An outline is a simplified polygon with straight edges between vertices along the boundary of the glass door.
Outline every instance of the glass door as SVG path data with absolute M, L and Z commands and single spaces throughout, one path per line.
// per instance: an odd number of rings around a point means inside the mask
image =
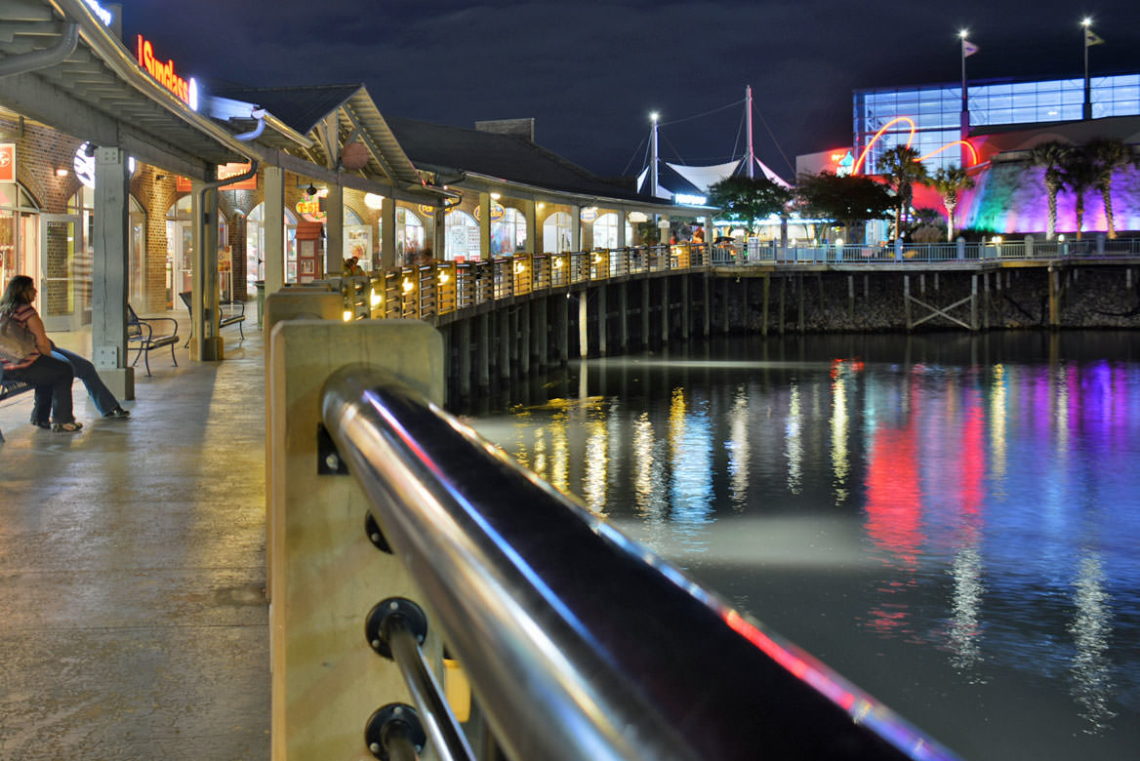
M 82 224 L 80 215 L 61 215 L 41 214 L 40 219 L 40 260 L 39 311 L 47 332 L 77 330 L 82 325 L 82 307 L 79 289 L 81 285 L 76 268 L 77 255 L 82 249 Z

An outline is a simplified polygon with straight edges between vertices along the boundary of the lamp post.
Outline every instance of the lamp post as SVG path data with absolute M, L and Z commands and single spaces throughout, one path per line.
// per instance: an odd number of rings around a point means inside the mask
M 1089 47 L 1104 41 L 1091 30 L 1092 17 L 1086 17 L 1081 20 L 1083 47 L 1084 75 L 1084 96 L 1082 118 L 1086 120 L 1092 119 L 1091 88 L 1089 70 Z
M 958 34 L 960 41 L 961 79 L 960 141 L 964 144 L 960 147 L 960 166 L 965 167 L 967 163 L 967 148 L 965 144 L 969 136 L 970 122 L 968 100 L 968 87 L 966 73 L 966 58 L 977 52 L 978 48 L 968 40 L 969 30 L 961 29 Z
M 658 127 L 659 115 L 656 111 L 650 114 L 651 125 L 651 133 L 650 185 L 651 197 L 656 198 L 658 187 Z

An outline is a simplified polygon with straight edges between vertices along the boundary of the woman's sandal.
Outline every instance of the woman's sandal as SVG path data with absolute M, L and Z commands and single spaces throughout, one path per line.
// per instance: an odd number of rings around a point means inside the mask
M 52 425 L 52 432 L 61 432 L 72 433 L 77 432 L 82 429 L 83 425 L 77 421 L 66 423 L 56 423 Z

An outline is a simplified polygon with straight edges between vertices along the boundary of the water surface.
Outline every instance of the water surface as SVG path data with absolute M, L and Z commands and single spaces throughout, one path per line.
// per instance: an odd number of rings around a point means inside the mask
M 968 759 L 1140 759 L 1140 505 L 1136 476 L 1140 462 L 1140 344 L 1135 333 L 1066 333 L 1051 337 L 1039 334 L 825 337 L 801 339 L 726 339 L 661 353 L 576 364 L 564 375 L 488 402 L 474 419 L 477 428 L 528 466 L 777 631 L 796 642 Z

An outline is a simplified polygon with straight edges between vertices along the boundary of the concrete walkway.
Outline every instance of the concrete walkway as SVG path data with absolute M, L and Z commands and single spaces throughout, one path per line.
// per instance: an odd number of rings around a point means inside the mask
M 269 757 L 269 689 L 267 606 L 265 595 L 263 339 L 253 323 L 240 347 L 236 328 L 225 329 L 227 361 L 193 364 L 180 348 L 178 369 L 171 366 L 168 353 L 154 352 L 150 379 L 140 367 L 129 421 L 101 420 L 78 381 L 74 388 L 77 418 L 86 424 L 81 434 L 56 434 L 29 426 L 31 394 L 0 404 L 0 425 L 7 440 L 0 449 L 0 757 L 12 761 L 87 759 L 94 761 L 263 761 Z M 68 348 L 89 351 L 89 337 L 53 335 Z

